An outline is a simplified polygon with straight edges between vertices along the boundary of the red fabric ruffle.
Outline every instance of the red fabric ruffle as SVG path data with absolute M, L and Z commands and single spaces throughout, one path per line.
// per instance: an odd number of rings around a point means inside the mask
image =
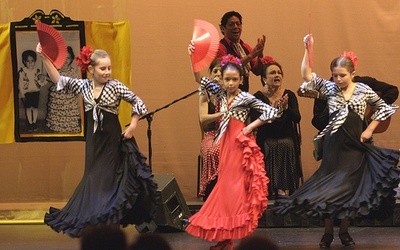
M 222 241 L 228 239 L 240 239 L 249 235 L 257 228 L 259 219 L 267 208 L 268 194 L 267 187 L 269 180 L 266 174 L 263 156 L 253 136 L 245 136 L 240 129 L 235 134 L 239 134 L 235 139 L 236 148 L 239 144 L 242 154 L 239 156 L 236 155 L 237 152 L 232 152 L 231 157 L 240 157 L 241 159 L 241 170 L 240 175 L 244 175 L 239 179 L 244 181 L 245 194 L 242 202 L 232 201 L 232 207 L 229 207 L 228 212 L 225 212 L 226 204 L 222 205 L 222 211 L 218 210 L 219 202 L 230 202 L 220 190 L 214 190 L 219 189 L 218 184 L 227 184 L 236 185 L 236 183 L 218 183 L 213 191 L 218 193 L 214 200 L 210 197 L 199 211 L 189 219 L 190 222 L 186 229 L 189 234 L 211 241 Z M 235 204 L 240 204 L 238 209 Z M 228 168 L 234 166 L 223 166 Z M 231 171 L 231 169 L 226 169 L 226 171 Z M 225 194 L 227 196 L 233 194 Z M 222 173 L 220 175 L 222 179 Z

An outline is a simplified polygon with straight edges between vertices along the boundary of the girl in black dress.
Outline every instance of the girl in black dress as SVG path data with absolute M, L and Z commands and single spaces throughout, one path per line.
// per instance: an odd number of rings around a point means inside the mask
M 372 89 L 363 83 L 353 82 L 355 73 L 353 61 L 348 57 L 339 57 L 334 59 L 331 64 L 333 82 L 317 77 L 312 71 L 309 65 L 309 52 L 307 48 L 311 48 L 313 44 L 312 35 L 306 35 L 305 40 L 305 52 L 302 64 L 302 75 L 305 82 L 300 88 L 301 90 L 314 89 L 328 97 L 329 114 L 330 116 L 328 125 L 318 134 L 317 138 L 324 137 L 323 144 L 323 154 L 320 167 L 295 193 L 286 199 L 278 200 L 273 210 L 278 214 L 293 213 L 300 215 L 317 216 L 325 219 L 325 232 L 320 242 L 320 247 L 329 247 L 333 239 L 333 219 L 340 219 L 339 237 L 343 245 L 350 246 L 355 244 L 348 232 L 349 220 L 369 214 L 371 210 L 378 209 L 383 198 L 393 195 L 393 189 L 398 182 L 400 171 L 398 165 L 400 154 L 399 150 L 380 148 L 369 143 L 373 133 L 379 122 L 388 118 L 393 115 L 398 106 L 386 104 Z M 370 117 L 374 120 L 363 130 L 364 112 L 368 103 L 378 110 Z
M 58 91 L 69 93 L 81 94 L 84 100 L 85 114 L 86 154 L 85 169 L 83 177 L 71 198 L 63 209 L 50 208 L 50 212 L 45 215 L 44 222 L 57 232 L 64 232 L 73 237 L 79 237 L 84 229 L 89 226 L 101 224 L 112 224 L 116 225 L 139 224 L 150 221 L 154 216 L 158 199 L 157 186 L 153 181 L 151 170 L 145 162 L 146 158 L 140 153 L 133 136 L 139 118 L 147 113 L 147 109 L 143 101 L 121 82 L 110 78 L 111 70 L 111 63 L 110 56 L 103 50 L 92 51 L 90 47 L 83 47 L 81 54 L 75 59 L 83 71 L 87 71 L 92 75 L 92 79 L 79 79 L 61 76 L 50 60 L 43 56 L 40 43 L 37 47 L 37 52 L 41 55 L 46 69 L 51 79 L 57 86 Z M 118 117 L 118 109 L 121 99 L 132 104 L 132 119 L 128 128 L 122 132 Z

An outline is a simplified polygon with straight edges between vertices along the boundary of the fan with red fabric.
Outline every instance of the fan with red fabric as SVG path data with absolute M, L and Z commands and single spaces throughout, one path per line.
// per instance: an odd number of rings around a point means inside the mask
M 218 50 L 219 44 L 219 34 L 216 28 L 211 23 L 198 19 L 194 19 L 194 29 L 192 39 L 192 43 L 193 41 L 195 47 L 195 51 L 191 54 L 192 65 L 194 72 L 198 72 L 208 67 L 213 60 L 214 60 Z
M 313 50 L 310 43 L 312 42 L 310 41 L 308 41 L 307 44 L 308 55 L 308 59 L 309 67 L 312 68 L 313 68 Z M 309 31 L 308 33 L 311 37 L 312 33 L 311 35 L 311 13 L 309 13 L 308 23 L 308 27 Z
M 60 69 L 65 62 L 67 55 L 67 47 L 65 42 L 61 34 L 54 28 L 37 20 L 35 22 L 40 44 L 42 48 L 42 53 L 53 63 L 56 68 Z

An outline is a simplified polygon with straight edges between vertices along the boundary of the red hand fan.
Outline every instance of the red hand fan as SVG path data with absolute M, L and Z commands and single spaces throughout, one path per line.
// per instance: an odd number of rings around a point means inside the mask
M 210 23 L 203 20 L 195 19 L 194 22 L 194 29 L 192 39 L 196 50 L 192 53 L 191 57 L 192 61 L 192 65 L 194 72 L 198 72 L 208 67 L 213 60 L 214 60 L 218 50 L 219 44 L 219 35 L 217 29 Z
M 65 42 L 63 38 L 59 32 L 54 28 L 37 20 L 35 22 L 37 29 L 39 39 L 42 49 L 42 53 L 53 63 L 56 68 L 60 69 L 63 65 L 66 59 L 67 55 L 67 47 Z
M 313 68 L 313 53 L 312 48 L 310 43 L 312 42 L 310 41 L 308 41 L 307 44 L 308 55 L 309 57 L 308 59 L 310 69 L 311 68 Z M 311 13 L 309 13 L 308 24 L 309 33 L 311 36 Z M 311 37 L 310 39 L 312 39 Z

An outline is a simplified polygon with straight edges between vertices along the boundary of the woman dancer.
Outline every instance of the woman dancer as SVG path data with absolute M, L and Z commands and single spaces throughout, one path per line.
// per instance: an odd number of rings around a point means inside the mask
M 140 153 L 133 136 L 139 118 L 147 113 L 147 109 L 143 101 L 128 88 L 120 82 L 110 78 L 111 70 L 111 59 L 105 50 L 95 50 L 93 53 L 91 48 L 86 46 L 82 48 L 81 54 L 76 58 L 81 70 L 89 72 L 93 79 L 76 79 L 60 75 L 58 71 L 51 62 L 41 52 L 41 47 L 39 43 L 36 50 L 42 57 L 46 69 L 52 81 L 57 84 L 57 89 L 62 92 L 81 94 L 84 100 L 86 123 L 86 150 L 85 170 L 82 179 L 65 207 L 61 210 L 51 207 L 49 213 L 45 214 L 44 222 L 57 232 L 64 232 L 73 237 L 79 237 L 86 227 L 101 224 L 112 224 L 116 226 L 149 222 L 154 216 L 158 197 L 157 186 L 152 179 L 151 169 L 145 164 L 146 158 Z M 118 118 L 118 107 L 122 99 L 132 104 L 132 117 L 130 125 L 125 131 L 121 132 L 121 128 Z
M 369 87 L 362 83 L 352 81 L 355 71 L 354 62 L 348 57 L 338 57 L 333 60 L 330 67 L 333 78 L 333 82 L 317 77 L 309 66 L 309 52 L 307 48 L 312 48 L 313 40 L 312 35 L 306 35 L 305 40 L 305 51 L 301 68 L 302 75 L 305 82 L 300 89 L 314 89 L 328 97 L 328 102 L 330 118 L 328 124 L 319 134 L 317 138 L 324 136 L 323 145 L 323 154 L 320 167 L 295 193 L 286 199 L 278 200 L 273 208 L 276 213 L 283 214 L 290 212 L 300 215 L 317 216 L 324 218 L 325 226 L 325 232 L 319 244 L 321 248 L 330 247 L 333 237 L 333 219 L 340 219 L 339 237 L 343 246 L 351 246 L 356 244 L 348 232 L 349 220 L 358 217 L 369 214 L 371 210 L 379 207 L 381 200 L 391 194 L 398 181 L 400 170 L 397 166 L 400 154 L 399 150 L 380 148 L 368 143 L 374 130 L 381 121 L 386 119 L 392 115 L 399 106 L 393 105 L 388 105 Z M 363 130 L 364 115 L 367 104 L 374 106 L 377 110 L 372 117 L 373 121 Z
M 216 140 L 220 140 L 219 174 L 217 183 L 206 201 L 198 212 L 189 218 L 189 223 L 186 230 L 191 235 L 211 241 L 219 241 L 209 249 L 222 249 L 226 247 L 233 250 L 233 240 L 243 238 L 252 233 L 257 227 L 259 218 L 267 207 L 267 188 L 268 180 L 264 167 L 263 156 L 251 133 L 257 127 L 278 117 L 281 111 L 262 102 L 250 94 L 239 89 L 243 79 L 243 70 L 239 59 L 230 55 L 223 57 L 221 61 L 222 82 L 223 88 L 206 77 L 200 78 L 199 72 L 194 72 L 195 80 L 208 91 L 215 95 L 220 101 L 220 111 L 223 115 L 217 135 Z M 262 113 L 258 119 L 246 126 L 246 121 L 249 116 L 250 109 L 255 109 Z M 189 53 L 196 53 L 194 45 L 189 44 Z

